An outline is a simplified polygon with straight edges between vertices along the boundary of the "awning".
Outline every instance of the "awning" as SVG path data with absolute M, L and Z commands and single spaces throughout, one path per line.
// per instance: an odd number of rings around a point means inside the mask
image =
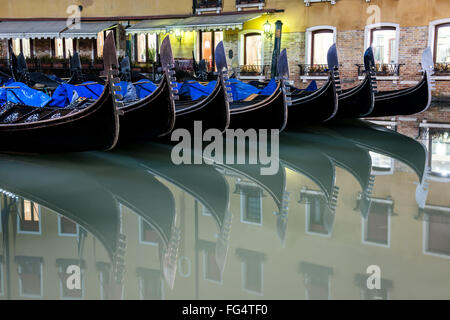
M 86 39 L 93 38 L 97 38 L 98 33 L 104 30 L 109 29 L 116 26 L 118 23 L 110 22 L 83 22 L 79 24 L 71 26 L 62 32 L 59 36 L 63 38 L 88 38 Z
M 245 22 L 255 19 L 262 15 L 258 13 L 251 14 L 216 15 L 207 15 L 191 17 L 187 18 L 175 19 L 146 20 L 138 23 L 126 29 L 126 34 L 145 33 L 156 33 L 161 32 L 166 33 L 176 29 L 186 31 L 193 31 L 200 30 L 204 31 L 213 30 L 225 30 L 242 29 Z
M 5 22 L 0 22 L 0 39 L 8 38 L 55 38 L 59 37 L 60 32 L 66 28 L 66 21 L 7 21 Z

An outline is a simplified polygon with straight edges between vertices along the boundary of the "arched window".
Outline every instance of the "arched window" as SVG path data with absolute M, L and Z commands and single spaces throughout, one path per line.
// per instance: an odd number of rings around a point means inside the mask
M 306 64 L 313 65 L 327 65 L 327 53 L 331 45 L 336 42 L 336 28 L 331 26 L 316 26 L 307 29 L 306 32 Z
M 434 44 L 434 58 L 436 63 L 446 63 L 446 64 L 450 63 L 450 22 L 445 24 L 440 24 L 435 27 Z
M 399 25 L 391 23 L 381 23 L 377 24 L 371 25 L 365 27 L 365 49 L 372 45 L 373 51 L 374 49 L 375 63 L 381 65 L 396 64 L 398 63 L 399 41 Z
M 244 65 L 262 65 L 262 37 L 260 33 L 248 33 L 244 35 Z

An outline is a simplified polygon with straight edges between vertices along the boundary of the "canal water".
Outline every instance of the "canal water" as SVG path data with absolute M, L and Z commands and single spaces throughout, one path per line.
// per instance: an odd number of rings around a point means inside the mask
M 0 299 L 420 299 L 450 299 L 450 141 L 447 131 L 425 130 L 412 139 L 393 130 L 360 122 L 343 122 L 325 127 L 310 127 L 297 132 L 282 133 L 279 138 L 279 154 L 271 158 L 273 173 L 263 175 L 264 164 L 213 163 L 175 165 L 171 157 L 172 145 L 148 142 L 124 146 L 112 152 L 24 156 L 0 155 L 1 220 L 0 227 Z

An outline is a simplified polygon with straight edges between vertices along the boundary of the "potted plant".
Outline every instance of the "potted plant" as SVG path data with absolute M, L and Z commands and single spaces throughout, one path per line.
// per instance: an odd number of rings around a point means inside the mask
M 94 59 L 93 66 L 96 69 L 103 69 L 104 67 L 104 61 L 102 57 L 97 57 Z
M 64 65 L 64 59 L 62 58 L 53 58 L 53 64 L 52 62 L 53 68 L 59 69 L 63 69 Z
M 39 59 L 41 68 L 48 69 L 50 69 L 52 66 L 52 57 L 48 54 L 44 54 L 46 55 L 42 55 Z
M 33 58 L 27 57 L 29 58 L 26 58 L 27 67 L 30 69 L 35 69 L 36 67 L 36 60 Z

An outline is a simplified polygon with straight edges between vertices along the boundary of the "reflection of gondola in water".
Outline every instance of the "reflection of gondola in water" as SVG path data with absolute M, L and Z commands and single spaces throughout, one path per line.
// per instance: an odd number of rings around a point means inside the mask
M 94 235 L 104 246 L 112 263 L 112 275 L 116 281 L 110 289 L 114 291 L 115 284 L 121 287 L 122 278 L 125 266 L 124 264 L 126 236 L 120 232 L 121 221 L 119 205 L 126 206 L 138 215 L 158 233 L 160 240 L 160 249 L 162 270 L 167 281 L 172 288 L 176 269 L 176 253 L 179 241 L 179 234 L 174 226 L 175 218 L 175 203 L 171 192 L 153 177 L 141 170 L 131 169 L 113 162 L 87 155 L 73 155 L 72 160 L 68 161 L 57 157 L 32 159 L 20 157 L 8 158 L 2 161 L 2 165 L 0 169 L 0 184 L 2 188 L 10 191 L 14 194 L 42 205 L 70 219 Z M 135 189 L 123 184 L 124 179 L 132 179 Z M 45 188 L 41 187 L 44 176 L 46 181 Z M 17 175 L 18 170 L 23 174 Z
M 416 200 L 420 208 L 424 207 L 428 192 L 428 177 L 429 173 L 427 167 L 427 151 L 424 145 L 413 139 L 381 126 L 360 120 L 342 120 L 334 123 L 329 128 L 338 134 L 353 142 L 357 145 L 366 149 L 398 160 L 404 163 L 414 170 L 419 179 L 419 183 L 416 189 Z

